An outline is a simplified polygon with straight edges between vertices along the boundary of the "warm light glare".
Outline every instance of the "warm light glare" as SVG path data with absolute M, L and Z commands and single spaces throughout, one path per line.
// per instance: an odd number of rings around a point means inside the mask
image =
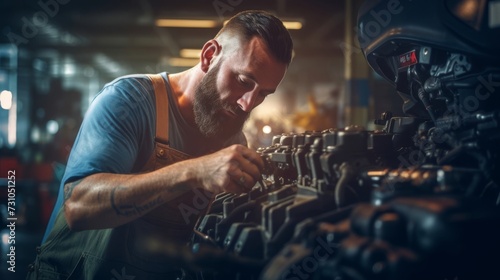
M 180 52 L 180 56 L 183 58 L 198 58 L 200 57 L 201 49 L 181 49 Z
M 0 93 L 0 104 L 1 108 L 6 110 L 10 110 L 12 106 L 12 93 L 9 91 L 5 90 Z
M 196 65 L 199 61 L 199 59 L 195 58 L 169 58 L 168 61 L 169 65 L 176 67 L 191 67 Z
M 367 174 L 369 176 L 377 177 L 381 177 L 386 175 L 388 171 L 386 170 L 376 170 L 374 171 L 368 171 Z
M 292 30 L 298 30 L 302 28 L 302 22 L 298 21 L 282 21 L 285 28 Z M 228 21 L 227 19 L 225 22 L 224 20 L 224 26 Z
M 477 16 L 477 12 L 479 7 L 479 2 L 475 0 L 468 0 L 464 2 L 459 6 L 457 11 L 461 17 L 468 20 L 472 20 Z
M 219 25 L 217 21 L 213 20 L 207 20 L 175 19 L 159 19 L 157 20 L 156 21 L 156 25 L 160 27 L 171 27 L 192 28 L 213 28 L 218 26 Z
M 272 128 L 268 125 L 264 125 L 266 126 L 263 126 L 262 130 L 264 134 L 270 134 L 272 132 Z
M 297 21 L 284 21 L 283 23 L 286 28 L 289 29 L 298 30 L 302 28 L 302 23 Z

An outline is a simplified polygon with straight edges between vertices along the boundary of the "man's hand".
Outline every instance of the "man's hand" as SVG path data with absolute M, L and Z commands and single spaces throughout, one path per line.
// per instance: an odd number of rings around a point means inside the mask
M 224 192 L 239 193 L 248 192 L 261 177 L 261 171 L 265 167 L 261 158 L 256 152 L 241 145 L 233 145 L 224 149 L 209 155 L 192 160 L 192 167 L 196 175 L 197 181 L 201 187 L 211 192 L 216 193 Z
M 65 201 L 64 210 L 69 227 L 73 230 L 79 230 L 114 227 L 121 225 L 137 218 L 195 187 L 200 187 L 213 193 L 225 192 L 238 193 L 248 192 L 261 177 L 260 170 L 264 169 L 264 164 L 258 153 L 241 145 L 234 145 L 209 155 L 179 162 L 148 173 L 134 174 L 122 174 L 100 173 L 93 174 L 75 182 L 70 182 L 65 185 Z

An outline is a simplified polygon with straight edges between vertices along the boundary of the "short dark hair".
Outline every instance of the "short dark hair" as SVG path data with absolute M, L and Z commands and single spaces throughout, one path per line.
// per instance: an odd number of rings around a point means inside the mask
M 216 38 L 221 34 L 227 32 L 236 32 L 234 33 L 244 36 L 241 38 L 248 41 L 255 36 L 262 38 L 274 57 L 279 61 L 289 65 L 292 58 L 293 42 L 289 33 L 283 24 L 282 21 L 275 16 L 265 11 L 257 10 L 247 10 L 239 13 L 232 17 L 222 28 L 217 35 Z

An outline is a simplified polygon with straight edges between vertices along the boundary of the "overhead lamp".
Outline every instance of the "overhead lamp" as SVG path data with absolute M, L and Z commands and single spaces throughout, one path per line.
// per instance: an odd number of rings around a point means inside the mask
M 191 19 L 157 19 L 156 22 L 156 26 L 161 27 L 169 27 L 190 28 L 213 28 L 219 26 L 219 22 L 215 20 L 211 20 Z
M 9 110 L 11 109 L 12 105 L 13 96 L 11 91 L 5 90 L 4 90 L 0 92 L 0 105 L 2 109 Z
M 298 30 L 302 28 L 302 22 L 300 20 L 297 20 L 293 21 L 282 21 L 282 22 L 285 27 L 286 28 L 290 30 Z M 228 21 L 230 20 L 226 20 L 225 22 L 224 20 L 224 26 Z
M 179 53 L 181 57 L 186 58 L 198 58 L 200 57 L 201 49 L 181 49 Z
M 299 21 L 283 21 L 283 26 L 284 24 L 285 28 L 292 30 L 298 30 L 302 28 L 302 23 Z
M 196 65 L 199 61 L 199 59 L 195 58 L 185 58 L 171 57 L 173 58 L 169 58 L 168 61 L 169 65 L 175 67 L 191 67 Z
M 161 27 L 168 27 L 189 28 L 214 28 L 220 26 L 220 21 L 216 20 L 204 19 L 156 19 L 156 26 Z M 292 30 L 297 30 L 302 28 L 302 21 L 283 21 L 283 25 L 288 29 Z M 226 20 L 224 24 L 228 21 Z

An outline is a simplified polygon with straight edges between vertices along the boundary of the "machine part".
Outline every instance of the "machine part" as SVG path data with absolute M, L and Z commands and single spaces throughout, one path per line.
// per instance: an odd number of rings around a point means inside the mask
M 411 1 L 373 0 L 365 3 L 359 11 L 358 36 L 362 51 L 373 70 L 391 83 L 402 99 L 404 116 L 395 116 L 387 111 L 374 123 L 382 128 L 375 131 L 353 126 L 301 133 L 290 133 L 274 136 L 271 146 L 257 149 L 265 163 L 262 179 L 247 195 L 219 194 L 201 219 L 191 243 L 192 255 L 185 254 L 186 262 L 193 264 L 193 274 L 199 279 L 323 279 L 327 280 L 410 279 L 484 279 L 496 274 L 497 253 L 500 249 L 500 145 L 500 55 L 500 25 L 491 24 L 490 16 L 498 16 L 498 1 L 434 0 Z

